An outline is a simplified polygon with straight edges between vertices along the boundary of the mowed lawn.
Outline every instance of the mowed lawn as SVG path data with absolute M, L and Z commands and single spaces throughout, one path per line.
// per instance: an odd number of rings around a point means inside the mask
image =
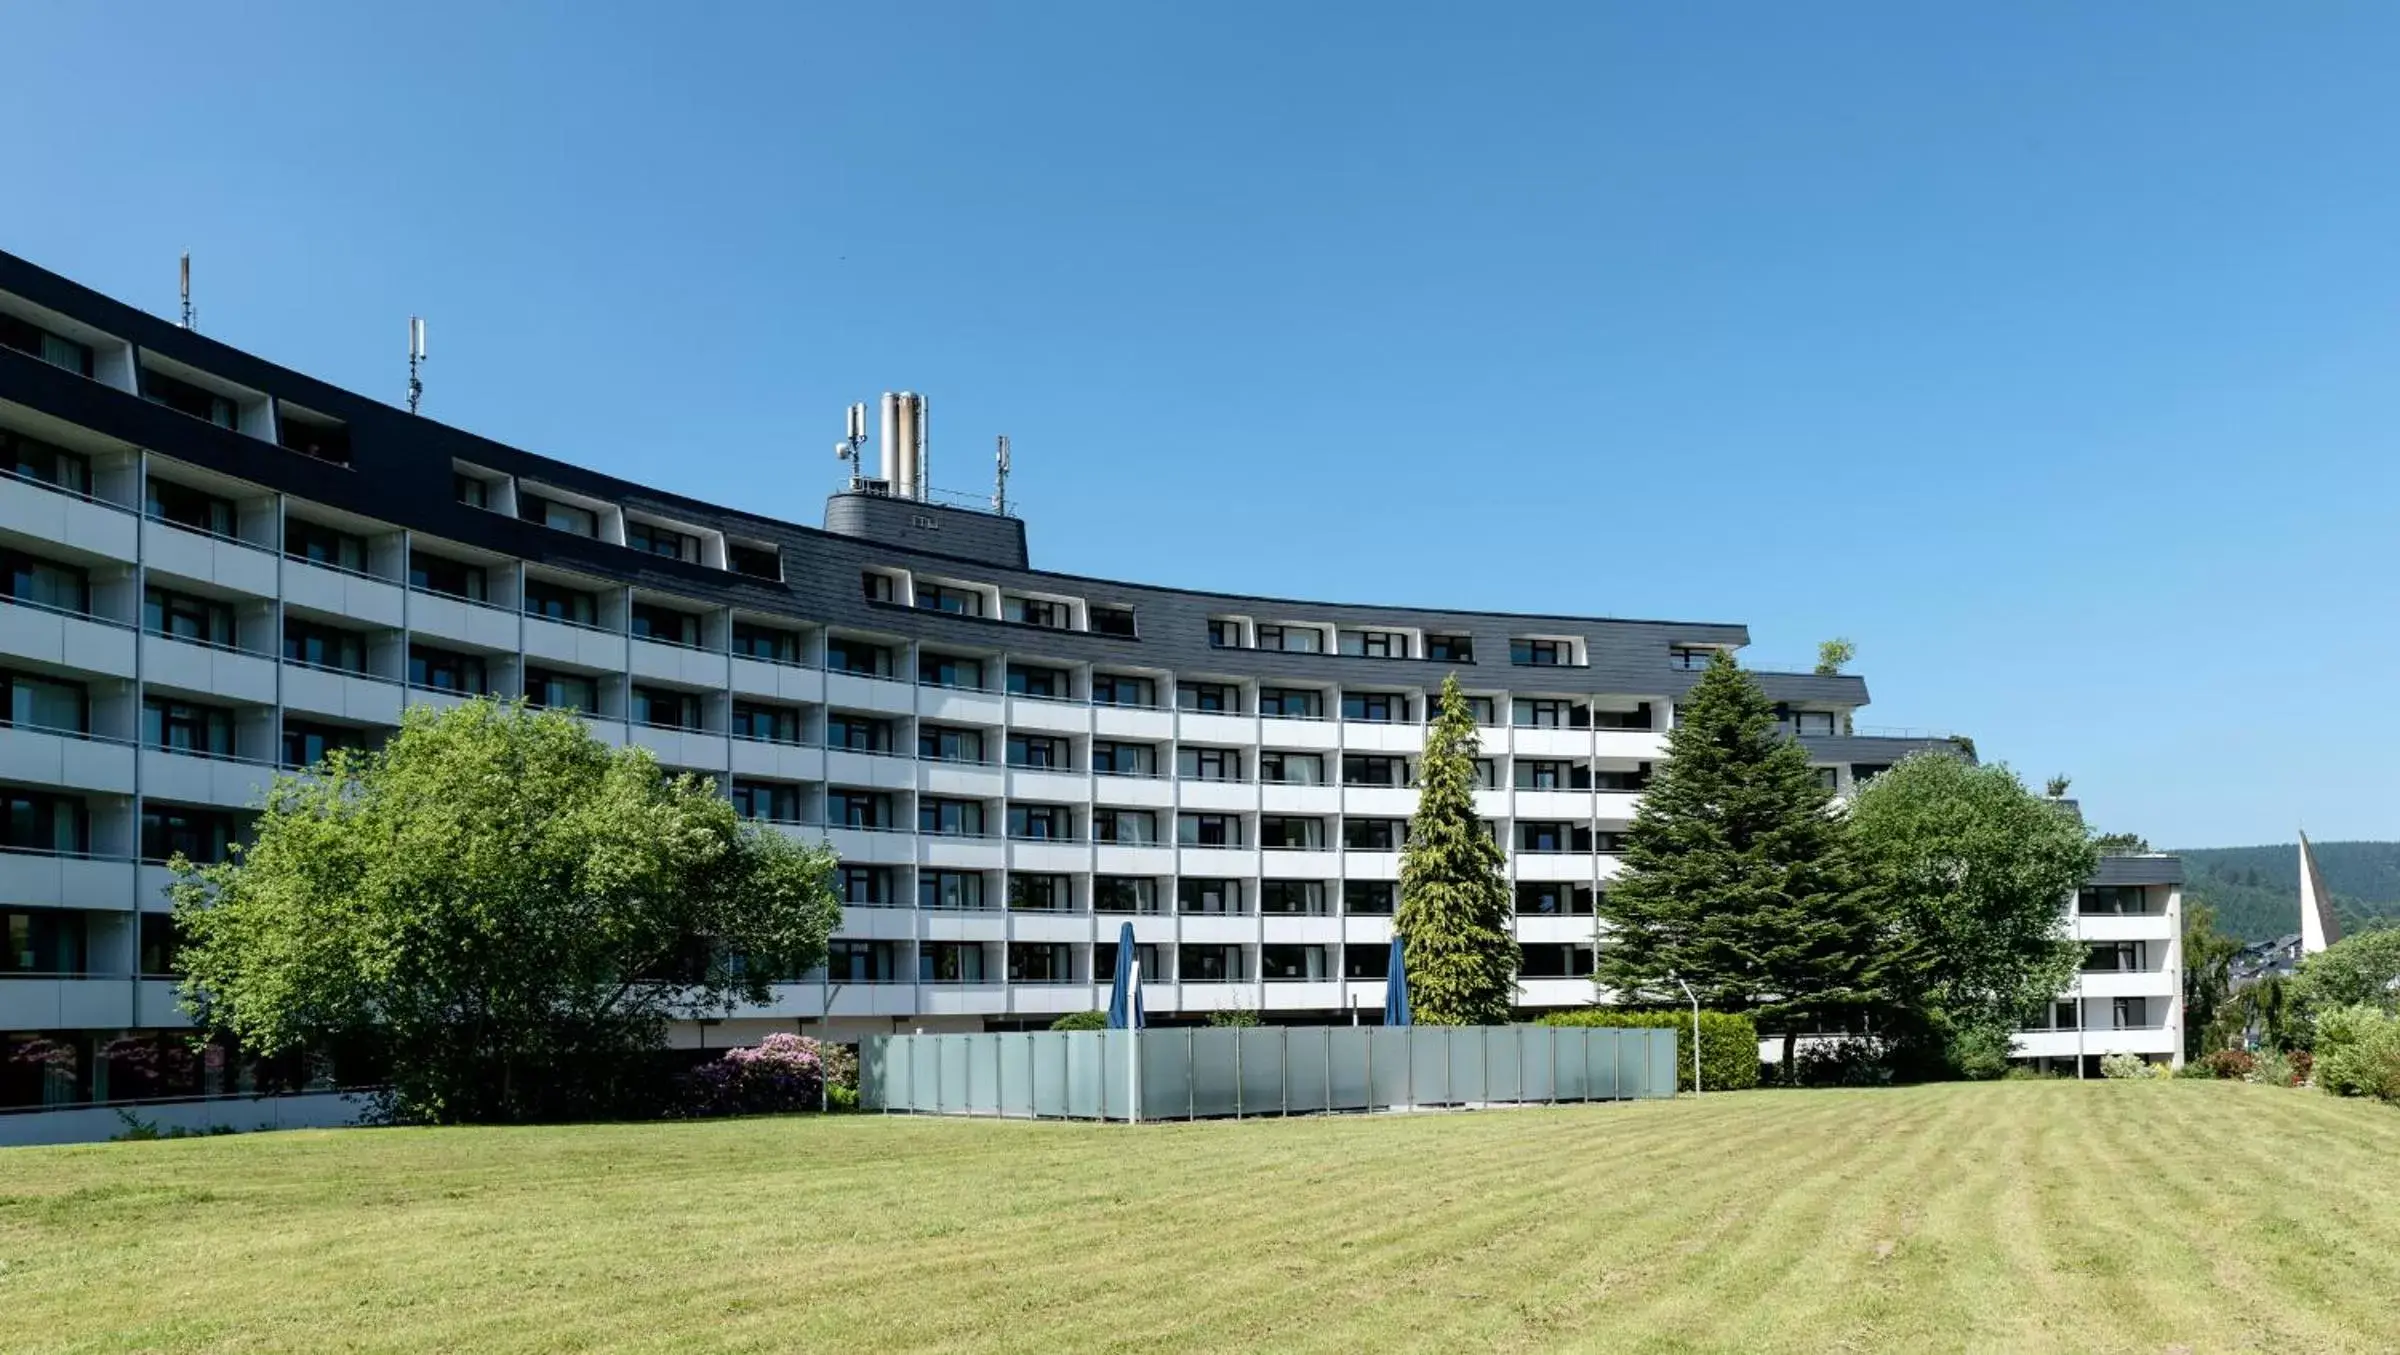
M 2236 1083 L 1963 1084 L 1882 1091 L 1758 1092 L 1629 1105 L 1142 1127 L 859 1117 L 509 1130 L 364 1130 L 0 1152 L 0 1350 L 399 1351 L 1730 1350 L 2283 1351 L 2400 1349 L 2400 1110 Z

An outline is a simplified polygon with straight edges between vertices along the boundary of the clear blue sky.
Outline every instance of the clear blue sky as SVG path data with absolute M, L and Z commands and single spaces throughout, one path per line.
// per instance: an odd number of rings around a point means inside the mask
M 1853 636 L 1875 698 L 1865 722 L 1961 729 L 2033 780 L 2066 771 L 2095 819 L 2176 846 L 2400 834 L 2394 526 L 2400 390 L 2400 7 L 2381 4 L 1307 6 L 1303 5 L 655 6 L 32 5 L 0 10 L 11 67 L 0 87 L 0 246 L 166 314 L 179 250 L 195 252 L 204 330 L 341 384 L 397 398 L 406 314 L 430 317 L 429 414 L 508 442 L 698 496 L 816 522 L 845 403 L 904 386 L 932 395 L 936 481 L 982 489 L 994 432 L 1010 433 L 1039 565 L 1148 581 L 1325 598 L 1748 622 L 1757 658 L 1803 664 L 1823 636 Z

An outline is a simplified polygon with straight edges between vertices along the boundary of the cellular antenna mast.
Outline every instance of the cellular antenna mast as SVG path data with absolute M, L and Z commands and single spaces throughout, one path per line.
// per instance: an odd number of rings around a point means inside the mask
M 417 414 L 423 391 L 420 368 L 426 357 L 424 322 L 421 317 L 411 316 L 409 322 L 409 353 L 408 408 L 412 414 Z
M 995 491 L 991 505 L 995 514 L 1005 516 L 1007 512 L 1006 486 L 1011 467 L 1009 438 L 1005 433 L 997 436 Z
M 179 266 L 181 307 L 180 312 L 180 322 L 182 329 L 191 330 L 195 329 L 196 314 L 192 299 L 191 280 L 191 256 L 189 250 L 181 253 Z
M 836 443 L 836 457 L 850 464 L 850 489 L 854 491 L 861 487 L 862 475 L 861 471 L 863 447 L 867 441 L 866 420 L 866 406 L 862 403 L 854 403 L 846 410 L 846 429 L 844 438 Z

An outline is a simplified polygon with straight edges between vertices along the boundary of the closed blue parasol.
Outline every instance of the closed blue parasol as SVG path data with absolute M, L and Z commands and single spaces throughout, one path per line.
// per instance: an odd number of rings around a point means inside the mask
M 1117 950 L 1112 990 L 1107 1016 L 1107 1027 L 1111 1029 L 1142 1029 L 1146 1024 L 1141 995 L 1134 974 L 1136 950 L 1133 925 L 1129 921 L 1122 924 Z
M 1395 933 L 1392 939 L 1387 967 L 1387 987 L 1384 1022 L 1388 1026 L 1407 1026 L 1412 1024 L 1407 979 L 1404 964 L 1404 947 L 1402 937 Z

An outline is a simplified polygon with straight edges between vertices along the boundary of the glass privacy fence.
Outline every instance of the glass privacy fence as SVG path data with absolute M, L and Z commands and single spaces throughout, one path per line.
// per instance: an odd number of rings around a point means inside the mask
M 868 1036 L 861 1044 L 860 1099 L 865 1109 L 953 1115 L 1110 1120 L 1165 1120 L 1669 1097 L 1676 1087 L 1676 1032 L 1664 1029 L 1553 1027 L 1269 1027 Z

